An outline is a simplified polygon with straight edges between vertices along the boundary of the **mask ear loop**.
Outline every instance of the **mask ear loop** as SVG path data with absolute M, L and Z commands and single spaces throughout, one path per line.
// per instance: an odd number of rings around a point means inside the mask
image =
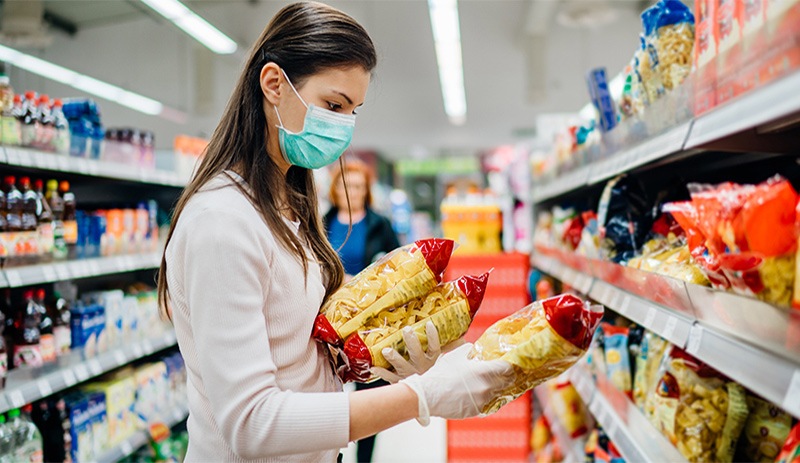
M 352 213 L 351 204 L 349 194 L 349 190 L 346 179 L 346 164 L 344 160 L 344 155 L 339 158 L 341 176 L 345 192 L 346 201 L 348 210 L 348 218 L 349 216 L 348 225 L 348 230 L 346 236 L 344 240 L 337 250 L 337 254 L 341 250 L 350 238 L 353 226 Z

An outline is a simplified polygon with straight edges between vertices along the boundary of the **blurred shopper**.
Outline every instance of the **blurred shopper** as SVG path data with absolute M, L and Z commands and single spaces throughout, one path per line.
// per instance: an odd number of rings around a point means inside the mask
M 347 279 L 357 274 L 381 256 L 400 246 L 398 239 L 392 228 L 390 221 L 372 210 L 372 198 L 371 194 L 372 172 L 363 162 L 350 160 L 333 173 L 330 194 L 330 201 L 333 206 L 324 218 L 325 227 L 332 247 L 337 250 L 342 260 Z M 357 441 L 357 462 L 362 463 L 371 463 L 375 441 L 375 435 Z M 364 390 L 389 385 L 384 381 L 380 380 L 368 384 L 356 383 L 356 390 Z

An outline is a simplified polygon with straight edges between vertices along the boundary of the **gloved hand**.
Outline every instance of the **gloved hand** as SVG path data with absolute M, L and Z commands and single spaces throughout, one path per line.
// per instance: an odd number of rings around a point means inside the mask
M 416 420 L 425 427 L 429 424 L 431 415 L 449 419 L 460 419 L 477 416 L 485 406 L 509 384 L 513 381 L 513 372 L 510 364 L 502 360 L 485 361 L 467 358 L 473 344 L 468 343 L 445 355 L 428 371 L 421 375 L 413 375 L 401 381 L 415 392 L 418 398 L 419 416 Z
M 394 367 L 395 373 L 381 367 L 374 367 L 371 372 L 390 383 L 395 383 L 414 374 L 422 374 L 432 367 L 441 354 L 441 349 L 438 331 L 433 323 L 429 321 L 426 325 L 426 332 L 428 343 L 427 352 L 423 352 L 421 344 L 418 337 L 410 327 L 403 328 L 403 338 L 410 360 L 407 360 L 394 349 L 386 348 L 382 350 L 383 357 Z

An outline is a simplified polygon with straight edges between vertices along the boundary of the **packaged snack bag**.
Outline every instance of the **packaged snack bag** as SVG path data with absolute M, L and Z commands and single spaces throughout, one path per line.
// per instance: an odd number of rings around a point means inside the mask
M 633 258 L 645 241 L 652 227 L 655 217 L 654 211 L 651 200 L 640 183 L 632 177 L 621 175 L 607 182 L 600 199 L 597 216 L 600 234 L 601 252 L 606 258 L 619 263 Z
M 797 423 L 792 429 L 778 457 L 775 461 L 777 463 L 800 463 L 800 423 Z
M 747 395 L 747 403 L 750 410 L 739 444 L 737 452 L 737 461 L 743 461 L 769 463 L 774 462 L 789 434 L 792 423 L 792 417 L 775 405 L 750 394 Z
M 401 306 L 385 309 L 366 321 L 365 325 L 346 339 L 342 351 L 346 359 L 346 364 L 336 369 L 344 381 L 370 382 L 376 379 L 369 371 L 374 366 L 392 370 L 392 366 L 384 357 L 381 351 L 385 348 L 392 348 L 407 357 L 407 352 L 402 330 L 407 326 L 413 331 L 420 341 L 423 351 L 427 349 L 426 323 L 430 321 L 436 327 L 441 345 L 446 345 L 464 336 L 482 302 L 489 276 L 488 272 L 480 276 L 463 276 L 456 280 L 440 284 L 428 294 L 413 300 Z
M 629 329 L 625 327 L 620 327 L 605 323 L 601 324 L 604 332 L 605 348 L 605 360 L 607 371 L 607 377 L 616 388 L 631 397 L 632 385 L 628 344 Z
M 662 7 L 661 3 L 657 3 L 641 13 L 641 17 L 643 28 L 643 34 L 640 38 L 640 48 L 635 55 L 638 63 L 638 70 L 649 104 L 653 104 L 658 99 L 665 93 L 665 88 L 663 82 L 663 77 L 660 73 L 659 58 L 656 46 L 657 32 L 657 19 L 661 11 Z
M 648 399 L 653 395 L 649 393 L 654 390 L 655 383 L 657 379 L 661 362 L 668 344 L 663 338 L 649 331 L 645 333 L 640 349 L 640 353 L 636 360 L 636 371 L 634 379 L 633 392 L 633 399 L 637 406 L 644 411 L 647 416 L 652 416 L 654 407 L 653 401 Z
M 321 309 L 312 332 L 312 337 L 332 345 L 341 346 L 346 338 L 363 326 L 366 321 L 383 310 L 400 306 L 431 291 L 439 282 L 453 251 L 454 241 L 446 239 L 425 239 L 397 249 L 384 256 L 361 272 L 330 296 Z
M 694 17 L 688 7 L 678 0 L 660 0 L 660 12 L 655 17 L 655 46 L 658 58 L 659 73 L 665 90 L 669 91 L 681 84 L 691 71 L 695 34 Z
M 651 418 L 658 429 L 662 431 L 689 462 L 710 462 L 729 463 L 733 461 L 736 445 L 745 423 L 748 413 L 745 390 L 739 385 L 728 381 L 717 372 L 678 348 L 672 347 L 662 366 L 662 375 L 655 389 L 655 414 Z
M 579 395 L 573 385 L 568 381 L 564 381 L 553 385 L 551 397 L 555 413 L 560 419 L 568 435 L 573 439 L 582 436 L 588 432 L 585 407 Z
M 482 413 L 491 413 L 535 386 L 561 373 L 573 365 L 589 348 L 593 334 L 603 314 L 603 306 L 593 305 L 571 294 L 563 294 L 549 299 L 538 301 L 495 323 L 475 343 L 469 356 L 482 360 L 503 359 L 512 365 L 516 381 L 485 407 Z

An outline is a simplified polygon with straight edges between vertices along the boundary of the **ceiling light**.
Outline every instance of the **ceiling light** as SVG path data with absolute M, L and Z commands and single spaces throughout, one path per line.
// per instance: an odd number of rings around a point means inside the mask
M 450 121 L 455 125 L 463 125 L 466 121 L 466 114 L 467 108 L 464 84 L 462 54 L 457 4 L 457 0 L 428 0 L 429 12 L 432 28 L 440 82 L 444 103 L 444 109 Z
M 218 54 L 232 54 L 237 50 L 238 46 L 236 42 L 227 36 L 183 4 L 177 0 L 140 0 L 145 4 L 173 23 L 212 51 Z
M 61 83 L 130 108 L 149 115 L 160 115 L 165 108 L 163 104 L 155 100 L 71 70 L 55 64 L 4 46 L 0 45 L 0 60 L 30 72 Z

